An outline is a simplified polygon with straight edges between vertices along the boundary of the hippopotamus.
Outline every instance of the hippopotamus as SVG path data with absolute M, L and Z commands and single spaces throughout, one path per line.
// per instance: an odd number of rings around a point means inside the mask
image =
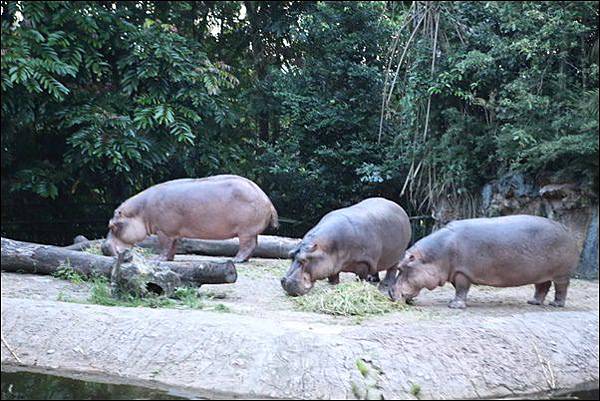
M 190 178 L 168 181 L 151 187 L 126 200 L 114 212 L 114 216 L 108 223 L 109 231 L 107 237 L 102 246 L 102 250 L 105 255 L 115 255 L 124 251 L 153 233 L 157 235 L 161 249 L 160 259 L 174 260 L 176 240 L 181 237 L 218 240 L 238 237 L 240 246 L 233 262 L 243 262 L 249 258 L 257 245 L 257 236 L 268 227 L 278 228 L 278 216 L 276 210 L 268 197 L 254 182 L 236 175 L 218 175 L 199 179 Z
M 565 303 L 570 274 L 576 267 L 579 255 L 574 236 L 561 224 L 546 218 L 529 215 L 514 215 L 501 217 L 468 219 L 456 221 L 420 240 L 407 250 L 398 267 L 400 272 L 389 293 L 393 301 L 402 296 L 409 304 L 423 288 L 432 290 L 449 282 L 455 287 L 455 298 L 447 305 L 451 308 L 465 308 L 468 290 L 472 284 L 499 287 L 510 287 L 535 284 L 535 295 L 528 303 L 536 305 L 542 305 L 552 283 L 555 289 L 555 299 L 549 304 L 561 308 Z
M 305 295 L 311 290 L 316 280 L 328 278 L 331 284 L 339 283 L 339 272 L 352 272 L 364 280 L 370 275 L 376 275 L 380 271 L 387 270 L 386 276 L 380 284 L 380 288 L 390 285 L 397 272 L 397 267 L 411 238 L 411 229 L 408 216 L 398 204 L 383 198 L 368 198 L 352 206 L 332 211 L 325 215 L 303 238 L 299 245 L 290 252 L 291 266 L 281 281 L 282 288 L 291 296 Z

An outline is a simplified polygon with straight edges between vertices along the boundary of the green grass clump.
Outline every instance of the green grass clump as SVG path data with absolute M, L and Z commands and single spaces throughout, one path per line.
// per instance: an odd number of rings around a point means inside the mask
M 131 294 L 125 295 L 118 298 L 113 296 L 111 293 L 110 283 L 108 279 L 104 277 L 96 277 L 91 280 L 91 293 L 89 298 L 89 302 L 95 304 L 107 306 L 125 306 L 129 307 L 150 306 L 149 303 L 155 307 L 158 303 L 158 296 L 153 296 L 146 298 Z M 171 304 L 173 301 L 166 298 L 167 306 Z
M 142 296 L 135 294 L 124 294 L 119 297 L 114 297 L 111 293 L 110 284 L 109 280 L 104 277 L 96 277 L 91 280 L 91 294 L 88 300 L 89 303 L 107 306 L 136 307 L 162 308 L 191 309 L 197 309 L 212 310 L 216 312 L 227 313 L 232 311 L 225 305 L 220 303 L 213 306 L 202 301 L 208 298 L 198 293 L 197 288 L 191 287 L 180 287 L 175 290 L 173 296 L 171 297 L 149 293 Z
M 188 308 L 193 309 L 201 309 L 205 306 L 202 301 L 198 295 L 197 288 L 189 287 L 179 287 L 174 292 L 174 298 L 178 299 L 182 304 Z
M 366 377 L 368 374 L 369 370 L 366 364 L 362 359 L 358 359 L 356 362 L 357 368 L 363 377 L 367 378 Z
M 342 283 L 335 286 L 315 289 L 307 295 L 293 299 L 300 310 L 328 314 L 338 316 L 358 316 L 377 315 L 397 311 L 405 310 L 406 306 L 402 303 L 391 301 L 387 296 L 382 294 L 376 287 L 366 282 L 362 281 L 360 282 L 354 282 Z
M 413 396 L 417 397 L 420 394 L 421 390 L 421 386 L 418 384 L 412 384 L 411 389 L 410 387 L 410 392 Z
M 98 255 L 102 256 L 103 254 L 101 248 L 101 244 L 99 243 L 94 243 L 89 246 L 83 249 L 83 251 L 91 254 Z
M 210 309 L 216 312 L 227 313 L 231 313 L 232 311 L 229 307 L 221 303 L 217 303 L 213 308 Z
M 85 276 L 75 271 L 71 265 L 68 259 L 59 265 L 56 271 L 52 273 L 52 276 L 58 278 L 62 279 L 67 280 L 75 284 L 80 284 L 87 280 Z
M 90 294 L 89 298 L 81 303 L 89 303 L 107 306 L 164 308 L 203 309 L 226 313 L 231 312 L 230 308 L 223 304 L 207 305 L 203 300 L 211 300 L 224 297 L 224 295 L 211 292 L 199 294 L 196 287 L 177 287 L 171 297 L 150 293 L 143 294 L 125 293 L 115 297 L 111 291 L 110 279 L 102 276 L 87 277 L 75 271 L 68 260 L 61 264 L 52 276 L 79 284 L 85 283 L 89 286 Z M 57 301 L 80 303 L 80 301 L 70 299 L 61 291 L 57 296 Z M 148 250 L 141 248 L 134 248 L 134 257 L 142 257 L 149 254 Z M 101 253 L 99 244 L 87 249 L 94 254 Z

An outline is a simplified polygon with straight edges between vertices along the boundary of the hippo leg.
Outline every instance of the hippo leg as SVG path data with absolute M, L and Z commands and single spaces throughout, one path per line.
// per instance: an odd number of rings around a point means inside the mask
M 395 266 L 391 268 L 387 269 L 386 274 L 384 278 L 380 283 L 378 287 L 378 288 L 382 293 L 387 294 L 392 285 L 395 281 L 398 270 Z
M 356 264 L 353 269 L 352 269 L 359 278 L 361 281 L 365 280 L 369 280 L 368 279 L 370 275 L 371 269 L 369 264 L 365 262 L 361 262 L 357 264 Z
M 340 280 L 339 277 L 339 273 L 332 275 L 328 277 L 328 280 L 329 284 L 334 285 L 335 285 L 339 284 Z
M 452 284 L 454 285 L 456 293 L 455 294 L 455 298 L 449 302 L 448 307 L 454 309 L 462 309 L 466 308 L 467 295 L 471 285 L 470 281 L 467 277 L 460 273 L 457 273 Z
M 533 299 L 529 300 L 528 303 L 532 305 L 542 305 L 547 294 L 551 286 L 551 281 L 546 281 L 548 282 L 538 283 L 540 284 L 535 284 L 535 293 Z
M 157 259 L 171 261 L 174 259 L 175 252 L 176 238 L 166 236 L 163 232 L 159 231 L 157 234 L 160 249 L 160 253 Z
M 257 236 L 256 235 L 252 236 L 239 236 L 239 249 L 233 261 L 235 263 L 241 263 L 247 261 L 252 254 L 255 249 L 257 245 Z
M 556 307 L 564 307 L 565 305 L 566 298 L 568 285 L 570 280 L 569 277 L 565 277 L 555 280 L 554 281 L 555 297 L 554 301 L 550 302 L 549 305 Z

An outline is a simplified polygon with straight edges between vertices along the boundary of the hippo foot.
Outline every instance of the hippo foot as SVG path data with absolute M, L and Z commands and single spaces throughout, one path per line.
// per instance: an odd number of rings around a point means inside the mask
M 543 302 L 536 299 L 530 299 L 532 300 L 528 300 L 527 303 L 531 305 L 542 305 L 543 303 Z
M 465 309 L 466 307 L 466 302 L 462 300 L 458 299 L 454 299 L 448 303 L 448 307 L 452 309 Z
M 565 305 L 565 301 L 555 301 L 557 300 L 549 302 L 549 305 L 555 307 L 564 307 Z

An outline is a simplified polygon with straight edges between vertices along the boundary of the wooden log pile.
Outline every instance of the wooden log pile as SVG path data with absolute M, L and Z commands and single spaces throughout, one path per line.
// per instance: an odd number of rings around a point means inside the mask
M 1 238 L 1 267 L 2 271 L 41 274 L 52 274 L 67 266 L 76 272 L 87 277 L 100 276 L 110 278 L 115 275 L 115 268 L 118 268 L 118 277 L 123 283 L 123 287 L 128 287 L 136 290 L 142 294 L 150 289 L 170 295 L 175 288 L 186 285 L 199 286 L 203 284 L 211 284 L 234 283 L 237 279 L 237 272 L 234 264 L 230 261 L 220 263 L 204 261 L 167 262 L 137 257 L 126 263 L 122 258 L 116 258 L 96 255 L 56 246 L 38 244 Z

